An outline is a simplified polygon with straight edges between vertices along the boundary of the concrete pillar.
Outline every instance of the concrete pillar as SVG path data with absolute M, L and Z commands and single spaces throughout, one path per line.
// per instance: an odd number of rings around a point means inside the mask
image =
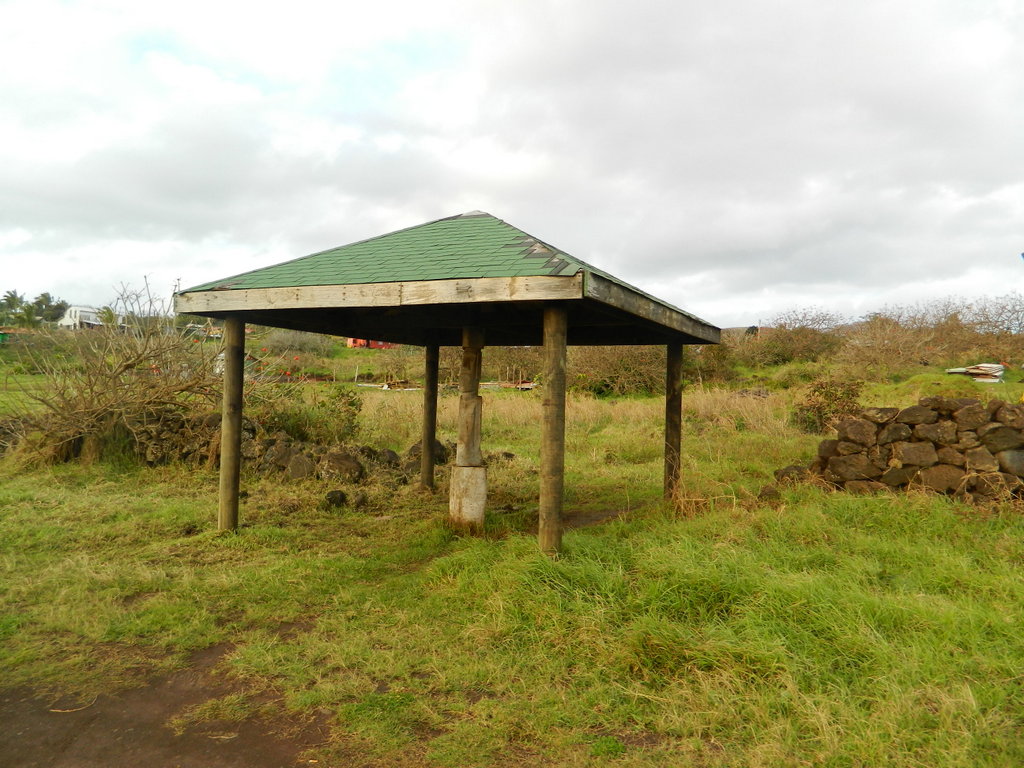
M 466 327 L 463 331 L 463 352 L 460 379 L 460 394 L 456 459 L 450 482 L 450 520 L 455 527 L 475 533 L 483 531 L 486 496 L 486 470 L 483 464 L 481 445 L 482 400 L 479 394 L 479 388 L 484 340 L 482 328 Z

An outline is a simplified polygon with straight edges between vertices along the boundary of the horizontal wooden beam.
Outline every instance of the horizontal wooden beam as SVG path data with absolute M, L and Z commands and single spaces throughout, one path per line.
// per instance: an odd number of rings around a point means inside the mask
M 309 309 L 395 307 L 424 305 L 581 299 L 583 295 L 583 273 L 570 276 L 533 276 L 378 283 L 229 290 L 210 290 L 180 293 L 175 296 L 175 312 L 191 314 L 288 309 Z
M 588 273 L 586 277 L 585 292 L 586 297 L 610 306 L 632 315 L 690 336 L 697 340 L 709 343 L 719 343 L 721 330 L 694 317 L 608 279 L 596 274 Z

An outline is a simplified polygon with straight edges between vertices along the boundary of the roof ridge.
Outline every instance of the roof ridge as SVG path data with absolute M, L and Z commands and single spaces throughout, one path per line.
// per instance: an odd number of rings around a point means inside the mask
M 181 291 L 182 293 L 198 289 L 223 288 L 230 288 L 230 282 L 263 270 L 296 264 L 340 249 L 372 242 L 384 238 L 447 221 L 461 218 L 480 217 L 490 217 L 502 222 L 491 214 L 481 211 L 474 211 L 466 213 L 453 215 L 402 228 L 381 234 L 324 249 L 280 262 L 248 270 Z

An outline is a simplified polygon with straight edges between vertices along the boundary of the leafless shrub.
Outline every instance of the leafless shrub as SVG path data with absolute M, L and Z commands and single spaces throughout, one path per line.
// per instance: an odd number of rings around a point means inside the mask
M 569 388 L 599 395 L 617 395 L 658 392 L 663 390 L 665 377 L 665 346 L 596 346 L 592 347 L 574 347 L 570 349 L 567 377 Z
M 65 460 L 79 455 L 86 446 L 95 453 L 104 440 L 138 442 L 138 432 L 170 412 L 185 413 L 208 408 L 218 400 L 218 381 L 214 371 L 219 348 L 182 335 L 176 329 L 168 304 L 154 297 L 147 286 L 141 290 L 131 290 L 123 286 L 104 327 L 80 331 L 40 330 L 37 343 L 24 347 L 24 366 L 45 378 L 41 386 L 23 387 L 25 407 L 20 419 L 28 437 L 20 443 L 23 450 L 45 460 Z
M 515 346 L 517 347 L 497 347 L 486 350 L 483 365 L 488 377 L 498 381 L 514 383 L 538 379 L 543 374 L 544 362 L 543 347 Z
M 374 370 L 378 380 L 382 382 L 404 381 L 421 377 L 423 373 L 424 359 L 422 348 L 408 345 L 402 345 L 390 349 L 378 350 L 374 362 Z
M 540 377 L 543 371 L 543 347 L 485 347 L 482 354 L 482 376 L 485 380 L 507 382 L 531 381 Z M 462 358 L 462 347 L 442 347 L 439 356 L 439 381 L 451 385 L 458 384 Z
M 619 346 L 571 347 L 568 352 L 567 384 L 570 389 L 600 395 L 642 394 L 663 391 L 665 375 L 665 346 Z M 543 347 L 486 347 L 483 352 L 483 377 L 487 380 L 506 382 L 538 381 L 543 379 L 544 359 Z M 692 382 L 727 381 L 734 377 L 730 350 L 720 344 L 701 347 L 688 347 L 684 354 L 684 377 Z M 439 378 L 443 383 L 458 384 L 461 362 L 461 347 L 446 347 L 441 349 Z M 419 375 L 417 368 L 412 375 Z
M 841 368 L 857 370 L 859 375 L 875 378 L 905 375 L 922 366 L 948 367 L 986 361 L 1020 360 L 1024 353 L 1024 340 L 1016 330 L 1024 315 L 1024 301 L 1018 294 L 971 303 L 960 299 L 945 299 L 919 305 L 886 308 L 868 315 L 844 330 L 845 343 L 835 359 Z
M 841 346 L 842 340 L 839 331 L 843 321 L 840 316 L 819 308 L 789 310 L 771 320 L 755 334 L 744 334 L 734 341 L 733 356 L 737 363 L 751 367 L 779 365 L 792 362 L 814 362 L 830 356 Z
M 1024 296 L 1015 292 L 1003 296 L 977 302 L 972 308 L 972 316 L 979 333 L 990 334 L 994 336 L 1004 337 L 1016 334 L 1024 334 Z

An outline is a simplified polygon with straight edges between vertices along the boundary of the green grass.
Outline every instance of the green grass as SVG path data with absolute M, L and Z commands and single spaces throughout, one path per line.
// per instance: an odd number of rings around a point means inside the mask
M 0 683 L 90 693 L 140 681 L 145 674 L 185 663 L 191 651 L 230 641 L 227 670 L 255 692 L 274 686 L 291 711 L 328 713 L 335 741 L 382 765 L 1015 766 L 1024 761 L 1024 693 L 1020 673 L 1024 652 L 1024 524 L 1016 507 L 979 512 L 933 496 L 855 497 L 790 486 L 772 507 L 754 498 L 774 468 L 809 457 L 815 440 L 787 428 L 781 402 L 710 392 L 686 395 L 684 499 L 679 511 L 660 504 L 660 401 L 572 399 L 569 410 L 568 501 L 570 509 L 611 508 L 626 514 L 600 526 L 567 532 L 561 558 L 541 556 L 526 528 L 535 509 L 539 401 L 531 394 L 485 393 L 485 446 L 518 454 L 514 461 L 491 465 L 492 508 L 484 538 L 460 538 L 447 530 L 444 486 L 435 496 L 380 481 L 367 486 L 368 508 L 338 513 L 320 507 L 325 485 L 246 478 L 241 530 L 232 535 L 213 531 L 217 480 L 212 474 L 178 469 L 122 470 L 103 464 L 6 474 L 0 487 Z M 403 448 L 416 439 L 416 393 L 374 393 L 363 407 L 364 433 Z M 184 718 L 242 718 L 259 706 L 242 693 L 209 702 Z M 441 438 L 453 435 L 453 399 L 441 402 Z
M 1024 383 L 1020 383 L 1020 371 L 1009 370 L 1002 383 L 980 383 L 963 376 L 946 374 L 942 372 L 932 371 L 915 375 L 907 379 L 892 383 L 868 385 L 861 400 L 868 404 L 902 405 L 914 404 L 919 398 L 931 395 L 939 395 L 953 397 L 974 397 L 986 402 L 992 399 L 1000 399 L 1012 403 L 1020 402 L 1024 392 Z
M 32 394 L 43 390 L 46 384 L 43 376 L 19 373 L 9 373 L 0 366 L 0 418 L 20 415 L 38 408 L 38 404 L 32 399 Z

